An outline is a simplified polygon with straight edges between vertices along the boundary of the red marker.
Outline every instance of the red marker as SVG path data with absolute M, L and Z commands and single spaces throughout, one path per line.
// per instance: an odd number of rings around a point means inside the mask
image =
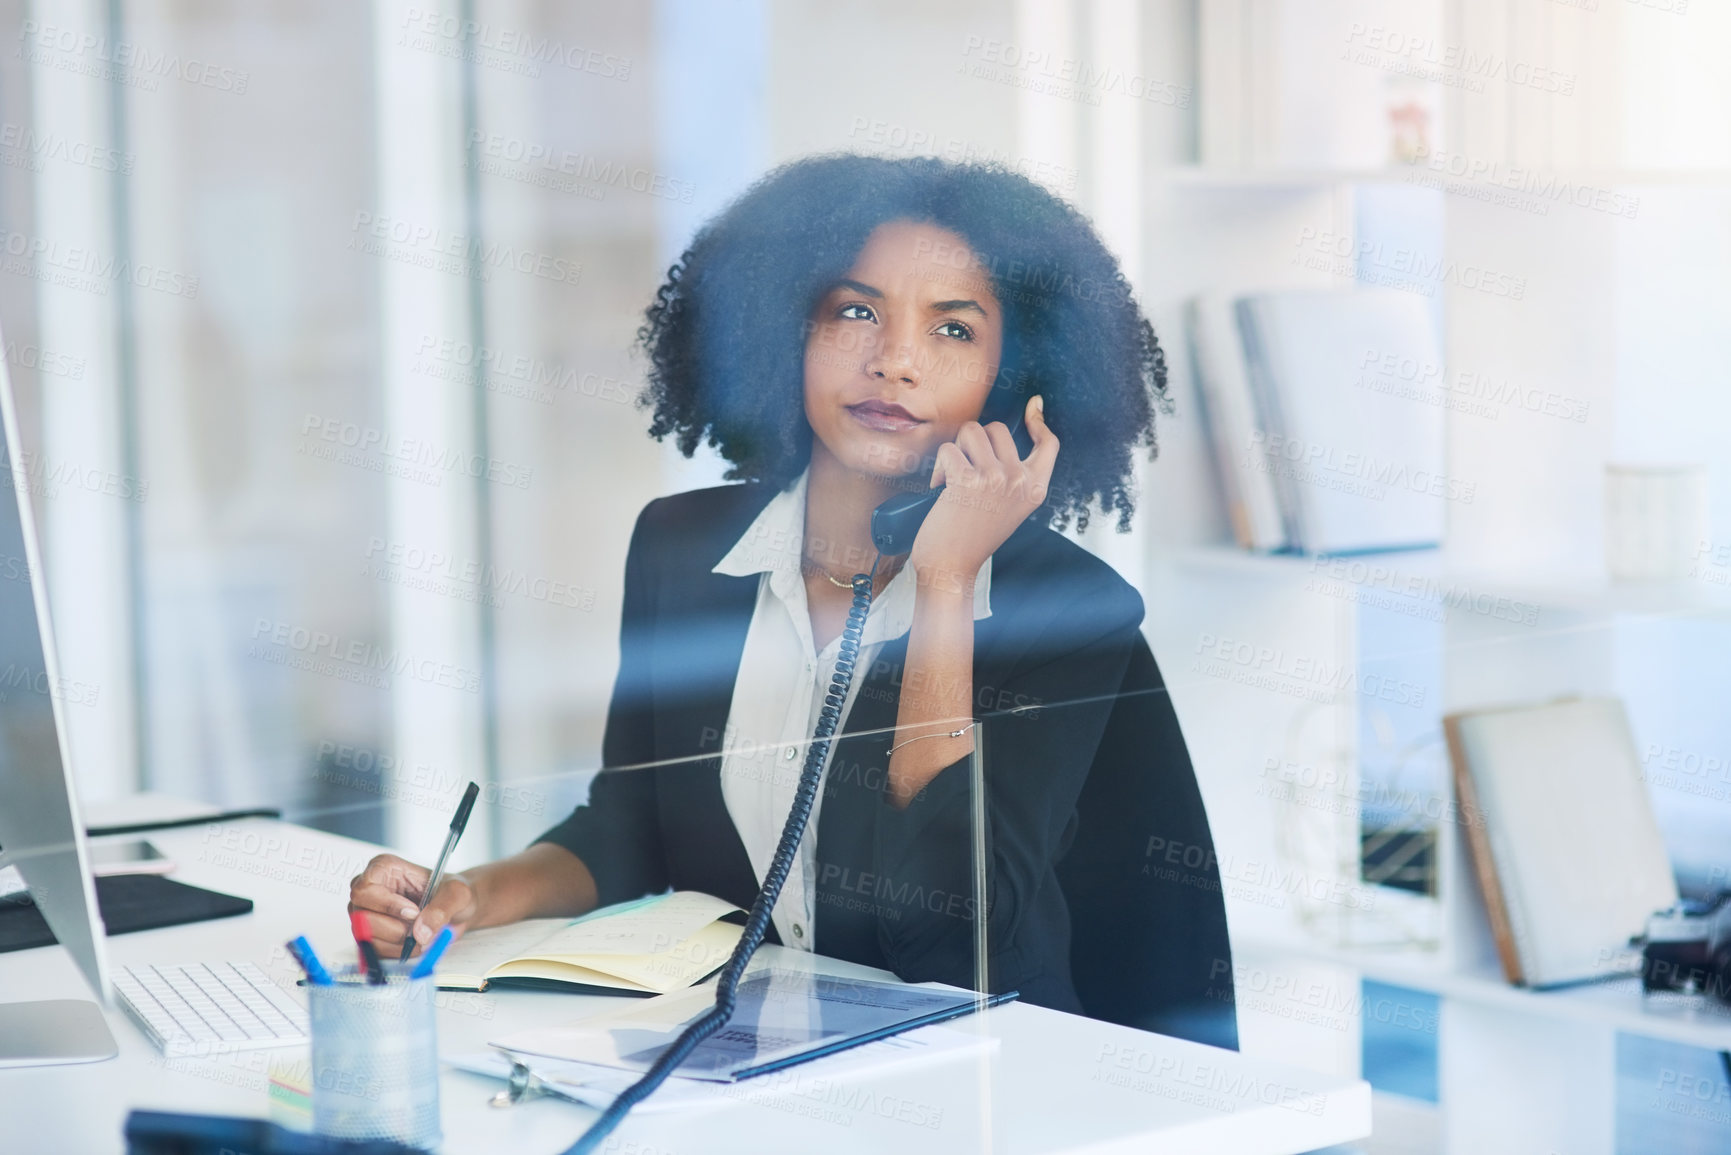
M 369 983 L 375 985 L 383 985 L 387 982 L 378 952 L 373 943 L 370 923 L 365 913 L 357 910 L 351 912 L 351 925 L 358 947 L 362 971 L 366 976 Z

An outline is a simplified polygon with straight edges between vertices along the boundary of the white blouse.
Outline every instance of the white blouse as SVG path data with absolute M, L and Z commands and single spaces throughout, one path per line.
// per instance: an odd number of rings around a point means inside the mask
M 756 605 L 749 624 L 724 735 L 720 776 L 724 802 L 761 883 L 772 861 L 834 670 L 840 636 L 816 653 L 801 567 L 807 478 L 805 474 L 771 500 L 712 572 L 736 576 L 761 575 Z M 814 951 L 816 835 L 823 796 L 822 780 L 800 848 L 772 916 L 784 945 Z M 916 601 L 913 575 L 904 568 L 875 598 L 866 619 L 854 680 L 849 688 L 837 737 L 872 664 L 883 645 L 909 631 Z M 991 562 L 988 558 L 975 584 L 974 620 L 990 617 L 989 593 Z

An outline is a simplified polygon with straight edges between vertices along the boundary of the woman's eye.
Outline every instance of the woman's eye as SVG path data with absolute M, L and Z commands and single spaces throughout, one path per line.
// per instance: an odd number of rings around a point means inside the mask
M 973 334 L 967 326 L 957 321 L 949 321 L 941 325 L 938 331 L 940 334 L 962 340 L 973 340 Z
M 840 319 L 855 320 L 875 320 L 875 316 L 868 306 L 858 303 L 851 303 L 842 306 L 838 311 L 837 315 Z

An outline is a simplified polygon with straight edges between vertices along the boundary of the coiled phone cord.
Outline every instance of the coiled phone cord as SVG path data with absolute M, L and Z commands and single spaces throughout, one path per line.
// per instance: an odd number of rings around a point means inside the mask
M 772 912 L 806 828 L 817 793 L 820 775 L 846 700 L 860 646 L 880 555 L 869 574 L 855 574 L 852 579 L 853 599 L 840 640 L 834 673 L 776 850 L 741 937 L 719 977 L 715 1003 L 703 1016 L 692 1022 L 638 1080 L 616 1098 L 565 1155 L 588 1155 L 612 1132 L 634 1106 L 649 1096 L 703 1041 L 727 1023 L 736 1009 L 738 983 L 768 930 Z

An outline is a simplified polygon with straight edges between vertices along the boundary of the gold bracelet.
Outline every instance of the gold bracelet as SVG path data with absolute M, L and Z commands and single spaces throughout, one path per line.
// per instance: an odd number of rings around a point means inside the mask
M 956 730 L 945 733 L 937 733 L 918 736 L 893 745 L 889 749 L 888 754 L 892 755 L 897 750 L 913 742 L 930 738 L 955 738 L 963 736 L 966 732 L 979 724 L 976 720 Z

